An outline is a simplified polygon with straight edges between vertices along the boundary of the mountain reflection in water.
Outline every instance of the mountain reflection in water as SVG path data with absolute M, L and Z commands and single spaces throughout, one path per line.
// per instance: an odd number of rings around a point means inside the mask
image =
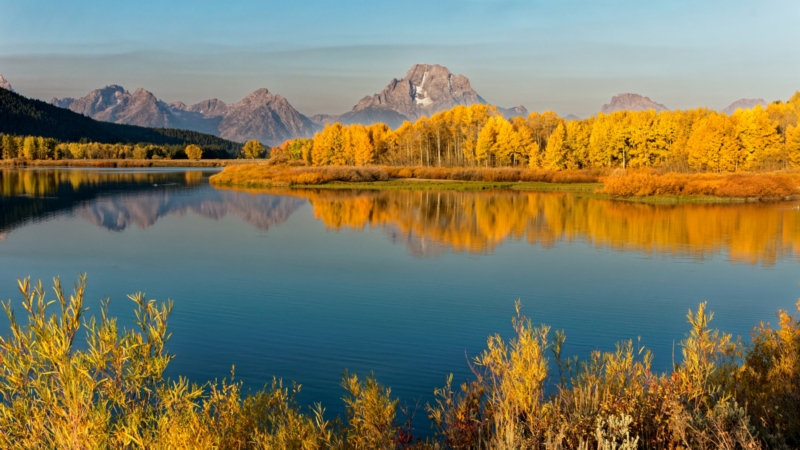
M 143 229 L 153 225 L 162 217 L 193 213 L 215 221 L 231 213 L 261 231 L 283 223 L 304 204 L 310 203 L 314 216 L 330 230 L 362 230 L 369 227 L 383 230 L 391 242 L 405 245 L 410 254 L 420 257 L 432 257 L 446 252 L 491 253 L 506 240 L 520 240 L 547 248 L 559 242 L 583 241 L 597 247 L 659 255 L 700 259 L 724 253 L 734 262 L 769 265 L 798 254 L 800 243 L 800 211 L 785 203 L 651 205 L 591 198 L 568 193 L 504 191 L 457 192 L 413 191 L 368 191 L 311 189 L 253 190 L 215 189 L 207 184 L 207 171 L 32 170 L 0 169 L 0 242 L 13 230 L 26 224 L 60 216 L 79 217 L 108 230 L 121 231 L 133 225 Z
M 209 187 L 202 172 L 147 172 L 143 173 L 93 172 L 71 170 L 33 171 L 0 171 L 0 184 L 2 188 L 0 199 L 3 209 L 0 219 L 0 236 L 5 236 L 12 230 L 26 224 L 61 216 L 80 217 L 91 223 L 112 231 L 122 231 L 133 225 L 143 229 L 155 224 L 160 218 L 173 215 L 178 216 L 191 212 L 209 219 L 218 220 L 231 213 L 257 229 L 266 231 L 270 226 L 284 223 L 305 201 L 300 198 L 221 191 Z

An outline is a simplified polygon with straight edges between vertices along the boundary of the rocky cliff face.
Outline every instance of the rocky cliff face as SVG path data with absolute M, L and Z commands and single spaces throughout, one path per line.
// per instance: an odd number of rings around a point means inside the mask
M 734 102 L 720 112 L 728 115 L 732 115 L 737 109 L 751 109 L 760 104 L 762 107 L 766 107 L 767 105 L 766 101 L 762 98 L 756 99 L 740 99 Z
M 108 122 L 148 127 L 177 128 L 180 122 L 173 115 L 170 107 L 158 99 L 150 92 L 140 88 L 131 94 L 122 87 L 117 85 L 111 85 L 91 92 L 86 96 L 78 99 L 67 98 L 51 100 L 51 104 L 69 109 L 97 120 Z
M 380 93 L 365 97 L 350 111 L 338 117 L 339 122 L 369 124 L 382 121 L 393 128 L 399 127 L 404 120 L 414 121 L 423 116 L 428 116 L 459 105 L 483 104 L 487 103 L 471 86 L 466 76 L 453 74 L 445 67 L 438 65 L 417 64 L 412 67 L 403 79 L 393 79 Z M 499 109 L 505 116 L 527 115 L 527 110 L 520 106 L 515 108 Z
M 636 111 L 644 111 L 652 109 L 658 112 L 668 110 L 666 106 L 652 101 L 649 97 L 645 97 L 637 94 L 626 93 L 614 96 L 609 104 L 604 104 L 601 109 L 601 112 L 606 114 L 621 110 Z
M 12 88 L 10 83 L 4 78 L 2 74 L 0 74 L 0 88 L 5 89 L 9 91 L 14 92 L 13 88 Z
M 247 96 L 238 103 L 226 107 L 219 127 L 220 137 L 241 142 L 252 139 L 256 139 L 271 145 L 276 145 L 286 140 L 298 137 L 308 137 L 312 136 L 317 127 L 312 121 L 293 108 L 286 99 L 279 95 L 273 95 L 266 89 L 260 89 Z
M 51 100 L 52 104 L 102 121 L 151 127 L 187 129 L 215 135 L 239 142 L 255 139 L 268 145 L 277 145 L 286 140 L 295 137 L 310 137 L 318 128 L 312 121 L 295 110 L 284 97 L 271 94 L 265 89 L 257 90 L 237 104 L 228 105 L 217 99 L 206 100 L 190 106 L 180 102 L 166 103 L 158 99 L 150 92 L 140 88 L 131 94 L 120 86 L 112 85 L 91 92 L 85 97 L 78 99 L 67 98 Z

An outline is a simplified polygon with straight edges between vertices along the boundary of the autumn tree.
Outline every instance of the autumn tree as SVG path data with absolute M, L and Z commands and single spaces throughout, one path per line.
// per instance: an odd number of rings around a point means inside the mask
M 347 165 L 346 145 L 344 133 L 344 127 L 339 123 L 335 123 L 330 125 L 326 125 L 323 129 L 315 135 L 311 154 L 312 160 L 312 164 L 316 166 L 333 165 Z
M 780 167 L 784 163 L 780 161 L 781 147 L 781 139 L 778 133 L 776 124 L 771 121 L 768 113 L 758 104 L 755 108 L 748 110 L 738 110 L 734 116 L 738 118 L 737 130 L 740 143 L 745 154 L 744 169 L 751 170 Z
M 794 168 L 800 168 L 800 125 L 796 124 L 794 125 L 789 125 L 786 130 L 785 137 L 785 153 L 790 164 Z
M 2 147 L 2 159 L 12 159 L 17 157 L 19 151 L 16 137 L 10 135 L 4 134 L 2 136 L 2 140 L 0 140 Z
M 736 135 L 735 120 L 723 114 L 711 113 L 697 124 L 686 145 L 689 167 L 694 170 L 717 172 L 728 171 L 732 172 L 737 170 L 742 163 L 742 157 L 743 153 Z
M 566 168 L 566 158 L 568 153 L 568 149 L 566 143 L 567 139 L 566 128 L 563 123 L 559 123 L 555 129 L 549 137 L 545 151 L 543 165 L 546 169 L 559 170 Z
M 197 160 L 201 159 L 202 155 L 202 149 L 198 146 L 194 144 L 190 144 L 185 148 L 185 152 L 188 158 L 193 160 Z
M 488 167 L 490 163 L 493 159 L 493 155 L 498 134 L 498 127 L 496 118 L 491 118 L 480 131 L 478 134 L 475 150 L 475 161 Z
M 347 153 L 353 153 L 348 159 L 353 161 L 355 165 L 360 166 L 368 165 L 374 163 L 375 154 L 375 150 L 370 138 L 370 134 L 367 128 L 362 125 L 351 125 L 348 129 L 348 137 L 347 142 L 348 146 Z
M 242 149 L 242 153 L 245 159 L 256 159 L 261 157 L 265 152 L 264 148 L 260 142 L 254 139 L 246 142 Z
M 36 159 L 37 153 L 37 145 L 36 138 L 32 136 L 28 136 L 24 138 L 22 149 L 22 154 L 25 159 L 30 160 Z

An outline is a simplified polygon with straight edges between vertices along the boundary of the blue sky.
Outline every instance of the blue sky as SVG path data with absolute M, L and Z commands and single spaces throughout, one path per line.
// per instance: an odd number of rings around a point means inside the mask
M 232 103 L 261 86 L 282 95 L 303 113 L 343 113 L 364 96 L 380 91 L 392 78 L 401 78 L 413 63 L 438 63 L 469 77 L 474 88 L 489 102 L 504 106 L 523 104 L 531 111 L 552 109 L 561 114 L 592 115 L 616 93 L 637 92 L 675 109 L 705 106 L 719 109 L 739 98 L 785 99 L 800 88 L 800 2 L 793 0 L 663 1 L 593 0 L 532 1 L 489 0 L 377 2 L 371 1 L 140 0 L 136 1 L 82 0 L 0 0 L 0 72 L 24 95 L 44 99 L 81 95 L 108 84 L 120 84 L 131 91 L 143 86 L 165 101 L 183 100 L 186 104 L 213 97 Z

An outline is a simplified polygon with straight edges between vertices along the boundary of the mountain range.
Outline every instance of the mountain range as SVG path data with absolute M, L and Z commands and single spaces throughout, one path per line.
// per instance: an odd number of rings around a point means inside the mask
M 284 97 L 270 93 L 267 89 L 259 89 L 232 105 L 217 99 L 205 100 L 189 106 L 181 102 L 166 103 L 147 90 L 140 88 L 132 93 L 117 85 L 110 85 L 93 91 L 81 98 L 53 98 L 50 103 L 101 121 L 157 128 L 181 128 L 211 134 L 237 142 L 255 139 L 268 145 L 277 145 L 286 140 L 299 137 L 310 137 L 326 123 L 339 122 L 346 124 L 370 124 L 382 122 L 393 128 L 399 127 L 406 120 L 412 121 L 460 105 L 488 104 L 472 87 L 466 76 L 452 74 L 445 66 L 417 64 L 410 69 L 404 78 L 391 80 L 380 93 L 365 97 L 354 106 L 352 110 L 340 115 L 316 115 L 310 118 L 298 112 Z M 497 108 L 507 117 L 528 115 L 527 109 L 521 105 L 514 108 Z
M 270 145 L 276 145 L 286 140 L 297 137 L 310 137 L 317 129 L 317 125 L 294 109 L 284 97 L 270 93 L 267 89 L 256 90 L 237 103 L 228 105 L 217 99 L 206 100 L 191 106 L 178 102 L 167 104 L 145 89 L 139 88 L 131 94 L 118 84 L 91 91 L 87 96 L 77 99 L 72 98 L 54 99 L 50 103 L 101 121 L 155 128 L 174 128 L 191 130 L 214 135 L 237 142 L 255 139 Z
M 197 144 L 209 151 L 222 151 L 232 154 L 238 153 L 242 145 L 216 136 L 188 130 L 169 128 L 148 128 L 139 126 L 111 123 L 95 120 L 87 116 L 34 99 L 30 99 L 6 89 L 0 89 L 0 133 L 48 137 L 67 142 L 78 142 L 84 139 L 94 142 L 105 143 L 148 143 L 160 145 L 178 145 Z
M 216 136 L 239 143 L 254 139 L 272 147 L 289 139 L 312 136 L 327 123 L 362 124 L 385 123 L 392 128 L 397 128 L 405 121 L 413 121 L 459 105 L 489 104 L 472 88 L 468 77 L 451 73 L 446 67 L 439 65 L 416 64 L 400 79 L 392 79 L 381 92 L 363 98 L 349 111 L 339 115 L 319 114 L 308 117 L 297 111 L 287 99 L 262 88 L 251 93 L 237 103 L 229 104 L 215 98 L 188 105 L 180 101 L 167 103 L 141 87 L 132 93 L 117 85 L 111 85 L 93 91 L 81 98 L 53 98 L 50 104 L 105 122 L 155 128 L 190 130 Z M 666 106 L 639 94 L 623 93 L 613 97 L 609 103 L 602 106 L 601 111 L 606 114 L 620 110 L 637 111 L 651 110 L 662 111 L 669 110 Z M 762 99 L 740 99 L 724 109 L 722 113 L 731 114 L 738 108 L 747 109 L 766 102 Z M 528 115 L 528 110 L 522 105 L 512 108 L 498 107 L 498 111 L 508 118 Z M 0 87 L 13 91 L 8 81 L 0 74 Z M 576 116 L 568 115 L 567 120 L 576 120 Z

